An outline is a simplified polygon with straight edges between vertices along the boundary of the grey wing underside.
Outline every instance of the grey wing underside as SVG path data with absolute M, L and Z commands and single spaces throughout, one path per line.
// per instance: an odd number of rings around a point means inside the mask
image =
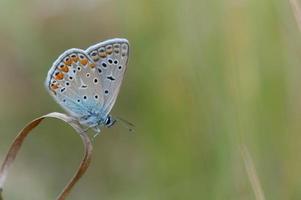
M 99 78 L 95 66 L 96 66 L 92 59 L 87 56 L 85 51 L 78 49 L 69 49 L 62 54 L 54 63 L 49 72 L 45 83 L 47 89 L 53 98 L 69 113 L 78 118 L 90 115 L 92 109 L 102 109 L 104 100 L 101 95 L 102 89 Z M 95 84 L 95 79 L 97 81 Z
M 107 114 L 110 112 L 117 98 L 123 78 L 125 71 L 126 71 L 129 54 L 129 44 L 128 40 L 124 39 L 115 38 L 99 43 L 88 48 L 86 52 L 93 60 L 96 64 L 97 68 L 101 70 L 100 76 L 101 84 L 103 92 L 103 112 Z

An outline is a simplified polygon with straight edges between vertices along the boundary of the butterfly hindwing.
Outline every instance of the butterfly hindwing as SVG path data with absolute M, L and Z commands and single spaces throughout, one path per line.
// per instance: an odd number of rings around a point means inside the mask
M 104 113 L 108 114 L 112 108 L 117 98 L 124 74 L 126 70 L 129 53 L 129 42 L 125 39 L 121 39 L 115 38 L 117 39 L 111 39 L 97 44 L 90 47 L 86 50 L 87 54 L 91 57 L 96 64 L 96 67 L 99 73 L 103 92 L 103 109 Z

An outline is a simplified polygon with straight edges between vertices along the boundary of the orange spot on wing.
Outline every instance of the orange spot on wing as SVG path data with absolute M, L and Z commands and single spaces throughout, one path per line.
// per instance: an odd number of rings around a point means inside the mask
M 50 83 L 50 88 L 52 92 L 56 95 L 56 91 L 59 87 L 59 84 L 57 83 L 52 83 L 51 85 Z
M 69 67 L 65 65 L 62 65 L 58 67 L 60 68 L 58 69 L 62 70 L 62 71 L 67 73 L 69 71 Z
M 71 57 L 72 61 L 76 63 L 78 60 L 78 56 L 74 54 L 75 55 L 71 55 Z
M 64 59 L 64 63 L 67 65 L 71 65 L 72 63 L 72 61 L 70 57 L 68 56 Z
M 83 65 L 86 65 L 88 63 L 88 59 L 86 58 L 82 58 L 84 59 L 80 59 L 80 63 Z
M 57 72 L 54 76 L 55 79 L 58 80 L 62 80 L 64 78 L 64 74 L 61 72 Z
M 52 90 L 55 90 L 59 88 L 58 84 L 56 84 L 52 83 L 50 86 Z
M 95 68 L 96 64 L 94 63 L 89 63 L 89 67 L 94 68 Z

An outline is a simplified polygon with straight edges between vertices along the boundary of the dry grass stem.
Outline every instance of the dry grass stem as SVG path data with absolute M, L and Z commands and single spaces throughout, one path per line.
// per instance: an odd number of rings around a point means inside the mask
M 59 119 L 67 123 L 74 128 L 81 138 L 83 142 L 85 151 L 83 158 L 80 164 L 78 169 L 75 174 L 57 198 L 57 200 L 64 200 L 70 192 L 75 184 L 82 176 L 85 172 L 89 166 L 91 160 L 92 150 L 92 144 L 90 139 L 86 133 L 77 122 L 77 121 L 72 118 L 71 117 L 61 113 L 53 112 L 38 118 L 32 121 L 22 129 L 16 137 L 11 145 L 3 163 L 0 169 L 0 200 L 4 200 L 1 196 L 2 190 L 7 177 L 8 171 L 10 167 L 15 159 L 25 139 L 31 131 L 36 127 L 46 118 L 54 118 Z
M 255 199 L 258 200 L 265 200 L 264 192 L 263 191 L 258 177 L 257 174 L 253 161 L 249 152 L 246 146 L 244 145 L 242 146 L 241 147 L 241 152 L 244 162 L 244 163 L 248 176 L 250 182 L 253 190 L 255 194 Z

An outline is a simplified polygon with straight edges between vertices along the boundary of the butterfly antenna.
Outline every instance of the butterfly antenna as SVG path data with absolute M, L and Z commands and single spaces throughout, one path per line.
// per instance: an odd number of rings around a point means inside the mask
M 122 122 L 121 124 L 122 124 L 131 132 L 133 132 L 135 129 L 135 125 L 130 122 L 129 122 L 126 120 L 122 118 L 118 117 L 116 117 L 116 120 Z

